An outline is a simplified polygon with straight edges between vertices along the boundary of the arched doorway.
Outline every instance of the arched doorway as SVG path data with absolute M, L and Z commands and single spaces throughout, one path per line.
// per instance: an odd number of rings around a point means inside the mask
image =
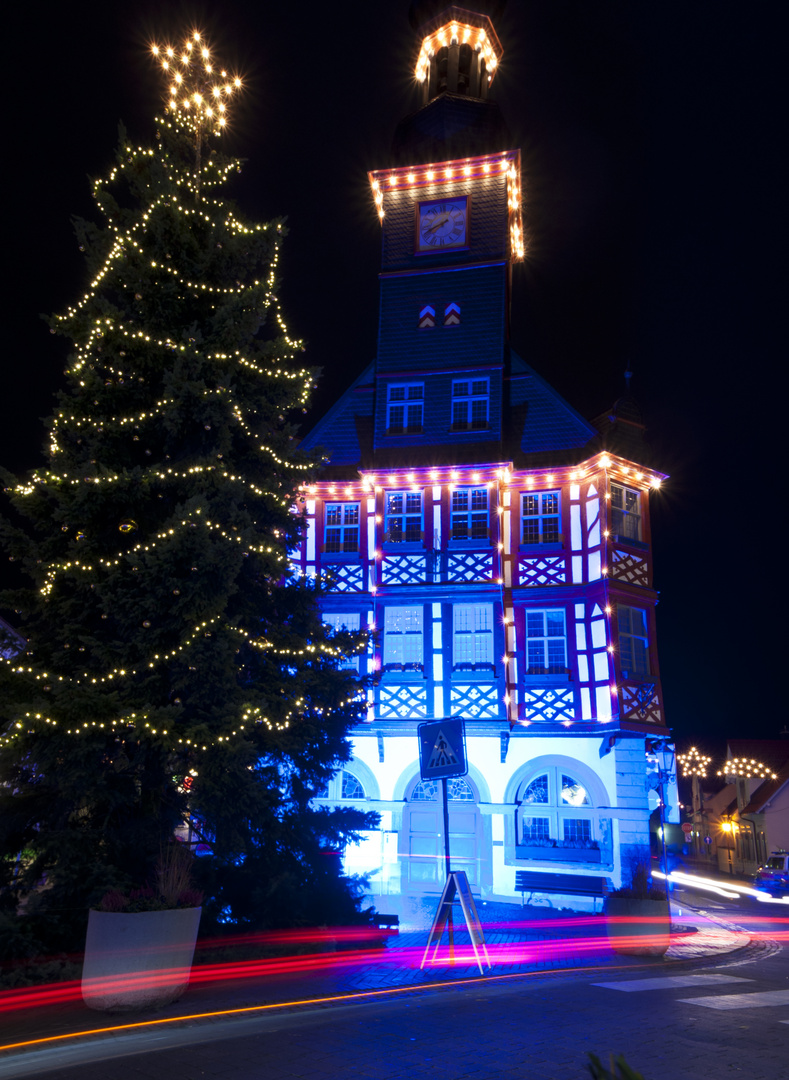
M 446 874 L 444 851 L 441 781 L 424 781 L 416 778 L 411 786 L 404 811 L 401 850 L 401 858 L 405 863 L 402 876 L 403 891 L 411 893 L 438 893 L 443 887 Z M 481 866 L 483 846 L 482 819 L 477 803 L 477 795 L 467 778 L 454 778 L 447 781 L 448 789 L 450 855 L 452 869 L 465 871 L 473 891 L 478 894 L 481 884 Z

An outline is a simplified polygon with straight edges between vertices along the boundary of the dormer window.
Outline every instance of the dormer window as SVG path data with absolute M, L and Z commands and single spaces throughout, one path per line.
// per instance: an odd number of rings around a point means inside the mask
M 421 434 L 423 427 L 424 383 L 403 383 L 401 384 L 389 384 L 387 392 L 387 433 L 391 435 L 412 434 Z
M 486 430 L 489 425 L 489 405 L 490 395 L 488 379 L 476 379 L 472 380 L 453 380 L 452 387 L 452 431 Z

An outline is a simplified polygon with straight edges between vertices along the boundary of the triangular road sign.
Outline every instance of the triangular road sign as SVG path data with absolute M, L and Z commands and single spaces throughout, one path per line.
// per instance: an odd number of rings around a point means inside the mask
M 421 779 L 430 780 L 464 776 L 467 772 L 464 724 L 462 718 L 446 718 L 419 725 L 418 730 Z
M 459 762 L 450 744 L 442 730 L 438 730 L 428 767 L 431 769 L 442 768 L 449 766 L 456 766 Z

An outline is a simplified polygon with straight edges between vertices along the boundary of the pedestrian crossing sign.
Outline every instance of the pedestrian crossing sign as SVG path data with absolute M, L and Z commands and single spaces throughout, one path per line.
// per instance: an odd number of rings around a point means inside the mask
M 466 755 L 464 721 L 460 719 L 448 719 L 422 724 L 418 728 L 421 779 L 426 780 L 464 776 L 468 772 Z

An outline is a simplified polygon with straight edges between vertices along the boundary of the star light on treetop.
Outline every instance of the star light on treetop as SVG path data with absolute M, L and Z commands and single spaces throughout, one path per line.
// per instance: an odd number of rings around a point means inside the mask
M 226 70 L 220 69 L 213 64 L 211 52 L 201 34 L 195 30 L 179 50 L 172 46 L 151 45 L 151 50 L 169 80 L 167 103 L 167 109 L 193 130 L 198 139 L 203 132 L 212 130 L 217 135 L 227 123 L 227 100 L 241 89 L 242 84 L 239 76 L 230 76 Z

